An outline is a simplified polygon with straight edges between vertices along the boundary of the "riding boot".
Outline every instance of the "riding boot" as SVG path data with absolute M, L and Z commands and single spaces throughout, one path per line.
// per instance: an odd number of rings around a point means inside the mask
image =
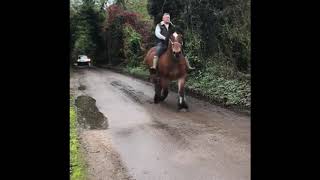
M 185 57 L 186 63 L 188 68 L 191 70 L 196 69 L 192 67 L 191 66 L 187 57 Z
M 157 63 L 159 58 L 157 57 L 159 56 L 154 56 L 153 61 L 153 67 L 152 65 L 151 69 L 156 69 Z

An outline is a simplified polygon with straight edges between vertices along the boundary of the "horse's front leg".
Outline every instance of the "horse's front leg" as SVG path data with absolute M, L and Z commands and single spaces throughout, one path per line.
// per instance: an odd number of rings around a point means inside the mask
M 161 94 L 160 101 L 164 101 L 168 95 L 168 92 L 169 80 L 165 78 L 161 78 L 160 83 L 162 92 L 161 90 Z
M 178 80 L 178 96 L 179 94 L 178 101 L 178 108 L 179 110 L 184 109 L 188 109 L 188 106 L 185 100 L 185 92 L 184 94 L 185 88 L 185 82 L 186 78 L 182 78 Z

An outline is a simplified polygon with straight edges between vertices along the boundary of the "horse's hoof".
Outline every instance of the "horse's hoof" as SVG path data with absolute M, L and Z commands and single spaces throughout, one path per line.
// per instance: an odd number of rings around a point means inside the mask
M 159 101 L 162 102 L 167 98 L 164 97 L 160 97 Z
M 183 104 L 178 104 L 179 110 L 182 109 L 188 109 L 188 105 L 185 103 L 181 103 Z
M 160 103 L 160 100 L 158 99 L 154 99 L 154 104 L 156 104 Z
M 178 110 L 180 111 L 178 112 L 188 112 L 188 109 L 184 108 L 182 108 Z

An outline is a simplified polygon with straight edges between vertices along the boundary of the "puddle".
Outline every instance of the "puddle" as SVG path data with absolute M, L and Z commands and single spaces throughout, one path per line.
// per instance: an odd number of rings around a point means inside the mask
M 80 125 L 81 126 L 85 129 L 107 129 L 108 127 L 108 121 L 107 117 L 105 117 L 103 113 L 102 114 L 96 106 L 96 100 L 89 96 L 85 96 L 83 95 L 78 97 L 75 101 L 75 104 L 77 108 L 77 119 Z

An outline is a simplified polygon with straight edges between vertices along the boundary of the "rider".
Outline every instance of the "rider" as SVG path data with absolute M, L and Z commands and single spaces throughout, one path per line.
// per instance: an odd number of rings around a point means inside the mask
M 164 13 L 162 19 L 162 21 L 156 25 L 155 32 L 156 38 L 157 36 L 156 54 L 154 57 L 153 62 L 153 66 L 150 68 L 152 69 L 156 69 L 157 63 L 160 56 L 166 49 L 167 47 L 169 36 L 174 26 L 170 21 L 170 17 L 169 13 Z M 189 69 L 193 69 L 195 68 L 191 67 L 189 62 L 187 58 L 185 57 L 186 62 Z

